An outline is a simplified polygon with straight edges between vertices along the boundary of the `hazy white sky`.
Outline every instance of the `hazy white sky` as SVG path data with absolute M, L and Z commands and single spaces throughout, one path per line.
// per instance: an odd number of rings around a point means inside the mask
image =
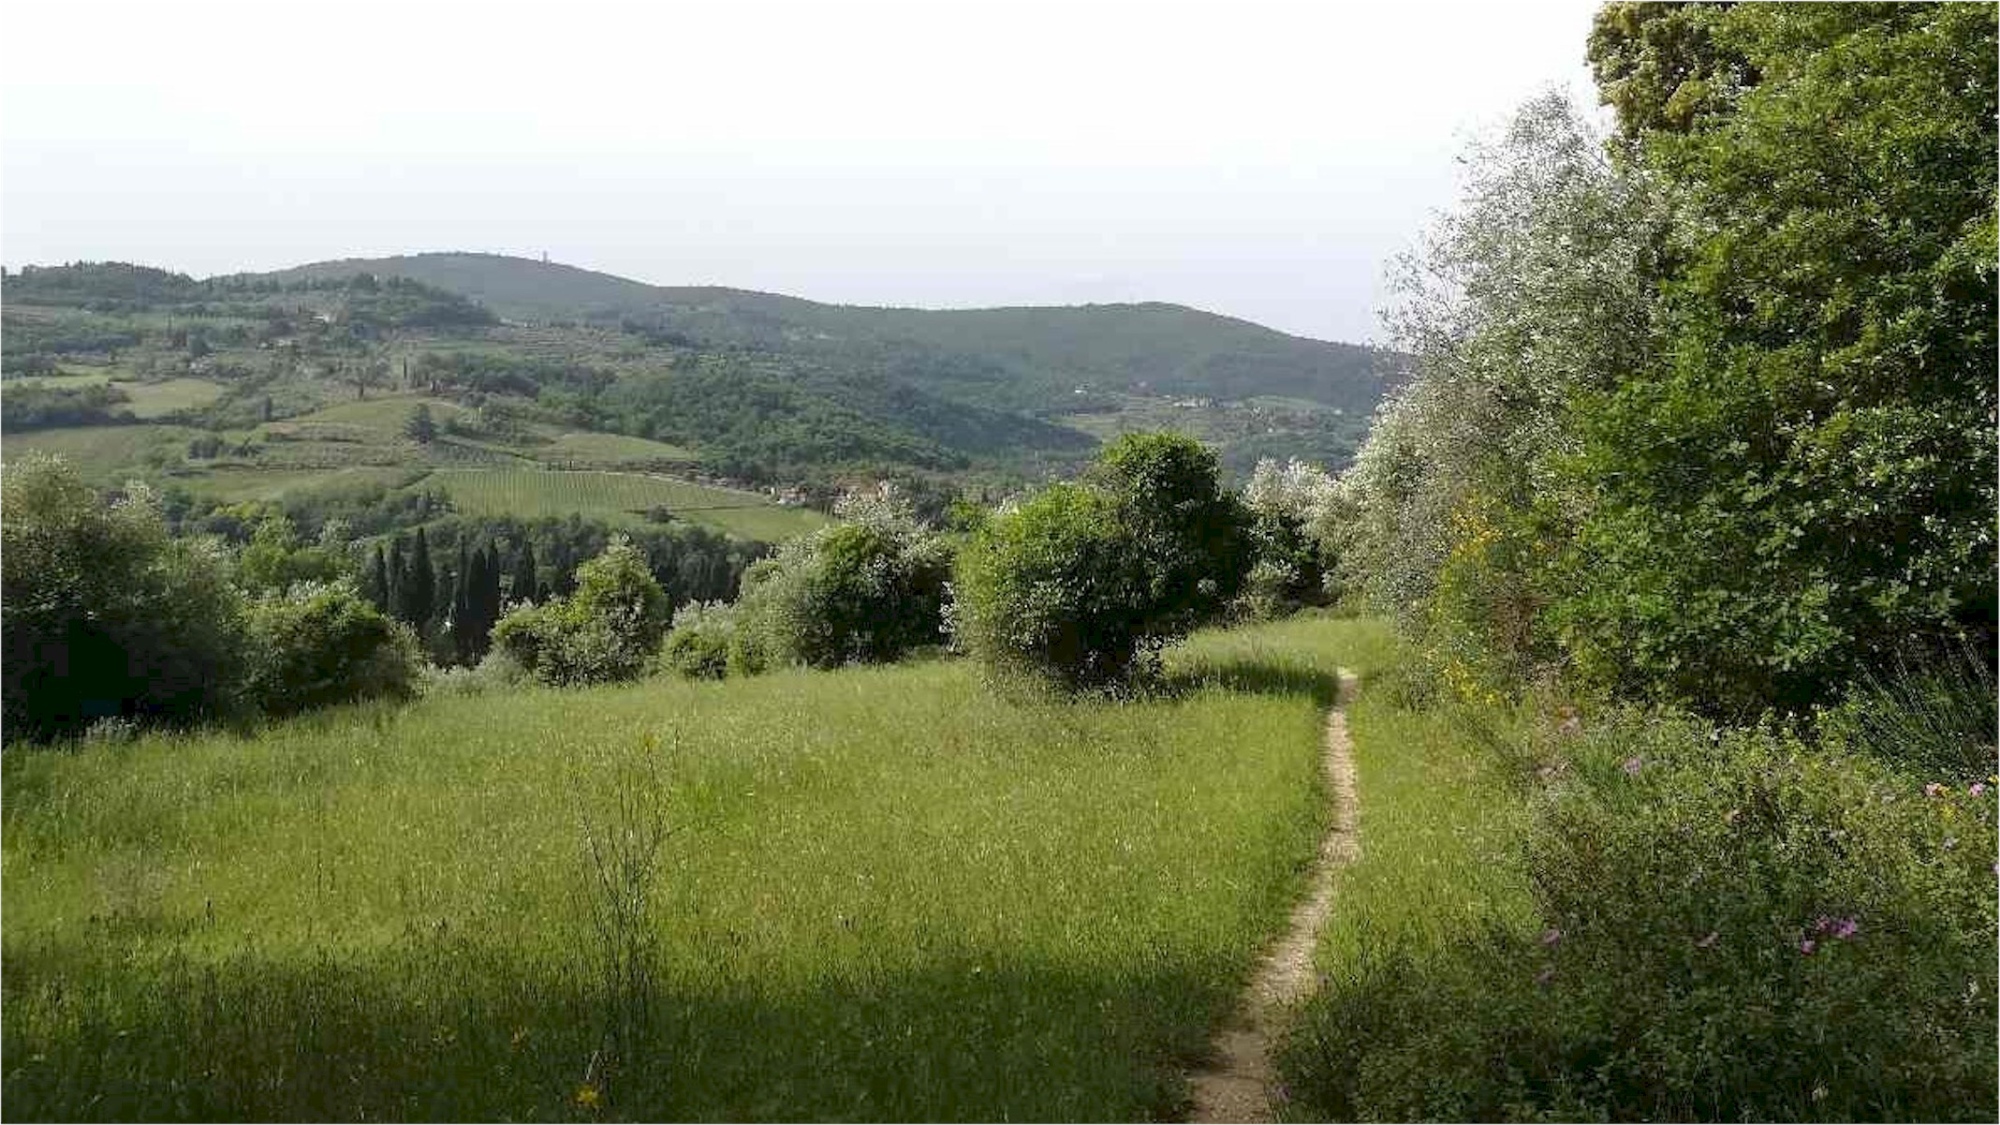
M 1115 2 L 540 3 L 8 0 L 0 17 L 0 259 L 10 266 L 81 259 L 133 260 L 205 275 L 339 257 L 459 249 L 536 255 L 661 284 L 719 283 L 845 303 L 952 306 L 1166 300 L 1236 315 L 1302 335 L 1354 341 L 1375 336 L 1384 265 L 1454 193 L 1454 159 L 1466 134 L 1551 83 L 1590 97 L 1581 54 L 1595 2 L 1334 4 Z

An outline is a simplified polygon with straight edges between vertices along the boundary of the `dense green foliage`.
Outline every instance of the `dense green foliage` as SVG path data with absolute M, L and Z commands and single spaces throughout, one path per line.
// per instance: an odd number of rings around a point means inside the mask
M 1746 58 L 1759 80 L 1691 118 L 1685 131 L 1641 128 L 1639 158 L 1683 190 L 1691 216 L 1676 228 L 1660 312 L 1663 359 L 1586 404 L 1578 473 L 1597 494 L 1569 562 L 1590 584 L 1565 600 L 1555 619 L 1577 659 L 1597 676 L 1735 707 L 1813 702 L 1841 679 L 1934 640 L 1969 638 L 1990 649 L 1995 619 L 1995 229 L 1996 14 L 1988 6 L 1950 4 L 1777 9 L 1748 5 L 1706 19 L 1715 43 Z
M 668 597 L 653 577 L 643 552 L 623 536 L 614 536 L 603 552 L 577 569 L 575 592 L 536 604 L 524 604 L 505 614 L 492 629 L 492 641 L 541 682 L 556 685 L 577 685 L 633 679 L 649 672 L 672 613 Z
M 131 400 L 121 389 L 103 383 L 94 383 L 76 387 L 42 384 L 14 385 L 0 395 L 0 431 L 16 432 L 56 427 L 117 424 L 131 420 L 131 414 L 120 409 Z
M 229 704 L 240 661 L 241 595 L 229 584 L 224 559 L 211 544 L 170 539 L 150 495 L 141 491 L 108 506 L 58 460 L 34 457 L 5 464 L 0 512 L 0 564 L 5 566 L 0 596 L 5 638 L 5 721 L 10 739 L 79 732 L 96 719 L 130 717 L 186 721 L 218 713 Z
M 1985 6 L 1611 6 L 1601 18 L 1592 54 L 1630 137 L 1604 158 L 1571 113 L 1544 101 L 1523 112 L 1499 143 L 1475 154 L 1471 195 L 1412 264 L 1399 328 L 1421 375 L 1381 419 L 1355 474 L 1361 526 L 1347 564 L 1376 597 L 1423 630 L 1461 683 L 1499 684 L 1541 666 L 1558 666 L 1612 692 L 1669 699 L 1740 717 L 1770 706 L 1796 710 L 1835 698 L 1854 677 L 1960 645 L 1991 651 L 1994 632 L 1994 12 Z
M 843 505 L 843 521 L 785 545 L 774 556 L 753 566 L 745 575 L 742 594 L 733 619 L 751 653 L 738 661 L 754 666 L 801 664 L 820 668 L 895 660 L 913 648 L 941 643 L 952 555 L 944 540 L 892 501 L 874 500 Z
M 59 460 L 34 456 L 5 465 L 4 554 L 5 720 L 12 740 L 82 733 L 100 720 L 181 722 L 262 713 L 286 714 L 326 704 L 410 692 L 419 660 L 408 632 L 375 611 L 347 581 L 344 555 L 318 546 L 302 546 L 283 516 L 267 516 L 233 560 L 219 539 L 170 537 L 156 498 L 140 487 L 108 505 Z
M 245 619 L 246 662 L 245 693 L 258 709 L 270 714 L 283 715 L 373 697 L 406 697 L 412 694 L 420 661 L 415 636 L 368 603 L 348 582 L 301 582 L 250 603 Z
M 982 526 L 959 556 L 955 577 L 957 627 L 962 643 L 994 669 L 1024 671 L 1072 688 L 1126 685 L 1149 672 L 1158 650 L 1216 612 L 1238 593 L 1250 564 L 1245 514 L 1237 497 L 1220 489 L 1215 455 L 1193 440 L 1173 433 L 1123 437 L 1103 451 L 1084 481 L 1048 488 Z
M 1346 1119 L 1986 1120 L 1995 1104 L 1994 786 L 1930 783 L 1859 756 L 1769 731 L 1717 729 L 1679 715 L 1635 711 L 1535 722 L 1488 706 L 1415 712 L 1379 699 L 1358 715 L 1363 787 L 1376 802 L 1366 857 L 1341 886 L 1342 915 L 1322 954 L 1329 988 L 1307 1008 L 1284 1061 L 1301 1116 Z
M 1321 955 L 1329 986 L 1302 1014 L 1284 1065 L 1301 1119 L 1990 1119 L 1996 1105 L 1994 815 L 1995 10 L 1989 5 L 1618 5 L 1601 10 L 1589 52 L 1622 131 L 1606 144 L 1557 98 L 1534 101 L 1470 158 L 1467 199 L 1405 263 L 1395 327 L 1419 374 L 1384 411 L 1333 506 L 1353 516 L 1331 539 L 1339 578 L 1400 618 L 1417 666 L 1356 708 L 1367 841 Z

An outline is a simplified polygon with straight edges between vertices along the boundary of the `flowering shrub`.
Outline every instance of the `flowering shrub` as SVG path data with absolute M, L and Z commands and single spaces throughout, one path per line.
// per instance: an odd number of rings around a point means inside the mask
M 1682 716 L 1633 711 L 1514 747 L 1535 816 L 1524 845 L 1540 927 L 1526 932 L 1498 925 L 1435 950 L 1383 949 L 1313 1006 L 1291 1048 L 1293 1077 L 1314 1109 L 1339 1117 L 1990 1120 L 1995 1102 L 1995 802 L 1992 783 L 1929 782 L 1771 730 L 1722 732 Z
M 691 679 L 720 679 L 733 670 L 741 674 L 751 674 L 763 669 L 762 659 L 739 624 L 735 608 L 726 602 L 689 603 L 677 610 L 659 656 L 659 669 Z

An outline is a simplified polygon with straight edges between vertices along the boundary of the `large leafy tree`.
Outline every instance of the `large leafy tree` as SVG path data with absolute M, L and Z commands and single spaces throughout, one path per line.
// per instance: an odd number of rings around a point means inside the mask
M 1194 439 L 1174 434 L 1139 434 L 1122 437 L 1103 452 L 1083 481 L 1053 486 L 986 523 L 959 557 L 955 577 L 959 638 L 992 667 L 1023 670 L 1070 688 L 1119 686 L 1148 671 L 1159 648 L 1214 613 L 1240 590 L 1251 559 L 1246 513 L 1234 495 L 1220 488 L 1215 456 Z
M 1577 480 L 1595 499 L 1568 560 L 1575 582 L 1554 618 L 1580 664 L 1621 686 L 1709 702 L 1726 710 L 1805 705 L 1822 697 L 1846 674 L 1950 637 L 1991 648 L 1995 611 L 1995 9 L 1988 5 L 1747 5 L 1720 10 L 1627 6 L 1623 36 L 1600 33 L 1593 45 L 1600 73 L 1646 74 L 1649 45 L 1699 39 L 1710 77 L 1606 86 L 1642 163 L 1674 187 L 1685 203 L 1660 284 L 1661 357 L 1583 401 Z

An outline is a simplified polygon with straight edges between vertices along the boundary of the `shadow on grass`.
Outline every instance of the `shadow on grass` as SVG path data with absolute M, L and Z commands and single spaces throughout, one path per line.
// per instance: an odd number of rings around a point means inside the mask
M 1321 708 L 1332 707 L 1338 698 L 1337 681 L 1331 673 L 1280 660 L 1253 658 L 1195 660 L 1168 672 L 1163 678 L 1162 695 L 1180 697 L 1211 688 L 1250 694 L 1309 697 Z
M 661 982 L 647 991 L 622 1045 L 609 1032 L 622 1021 L 586 965 L 539 962 L 474 942 L 425 936 L 367 955 L 310 954 L 282 960 L 246 953 L 215 964 L 165 956 L 147 962 L 78 951 L 8 952 L 5 962 L 3 1113 L 14 1120 L 650 1119 L 655 1120 L 1123 1120 L 1168 1118 L 1184 1107 L 1179 1071 L 1205 1051 L 1206 1029 L 1234 998 L 1203 966 L 1151 964 L 1084 973 L 1070 966 L 996 963 L 959 950 L 923 955 L 920 968 L 852 966 L 786 986 L 718 972 Z

